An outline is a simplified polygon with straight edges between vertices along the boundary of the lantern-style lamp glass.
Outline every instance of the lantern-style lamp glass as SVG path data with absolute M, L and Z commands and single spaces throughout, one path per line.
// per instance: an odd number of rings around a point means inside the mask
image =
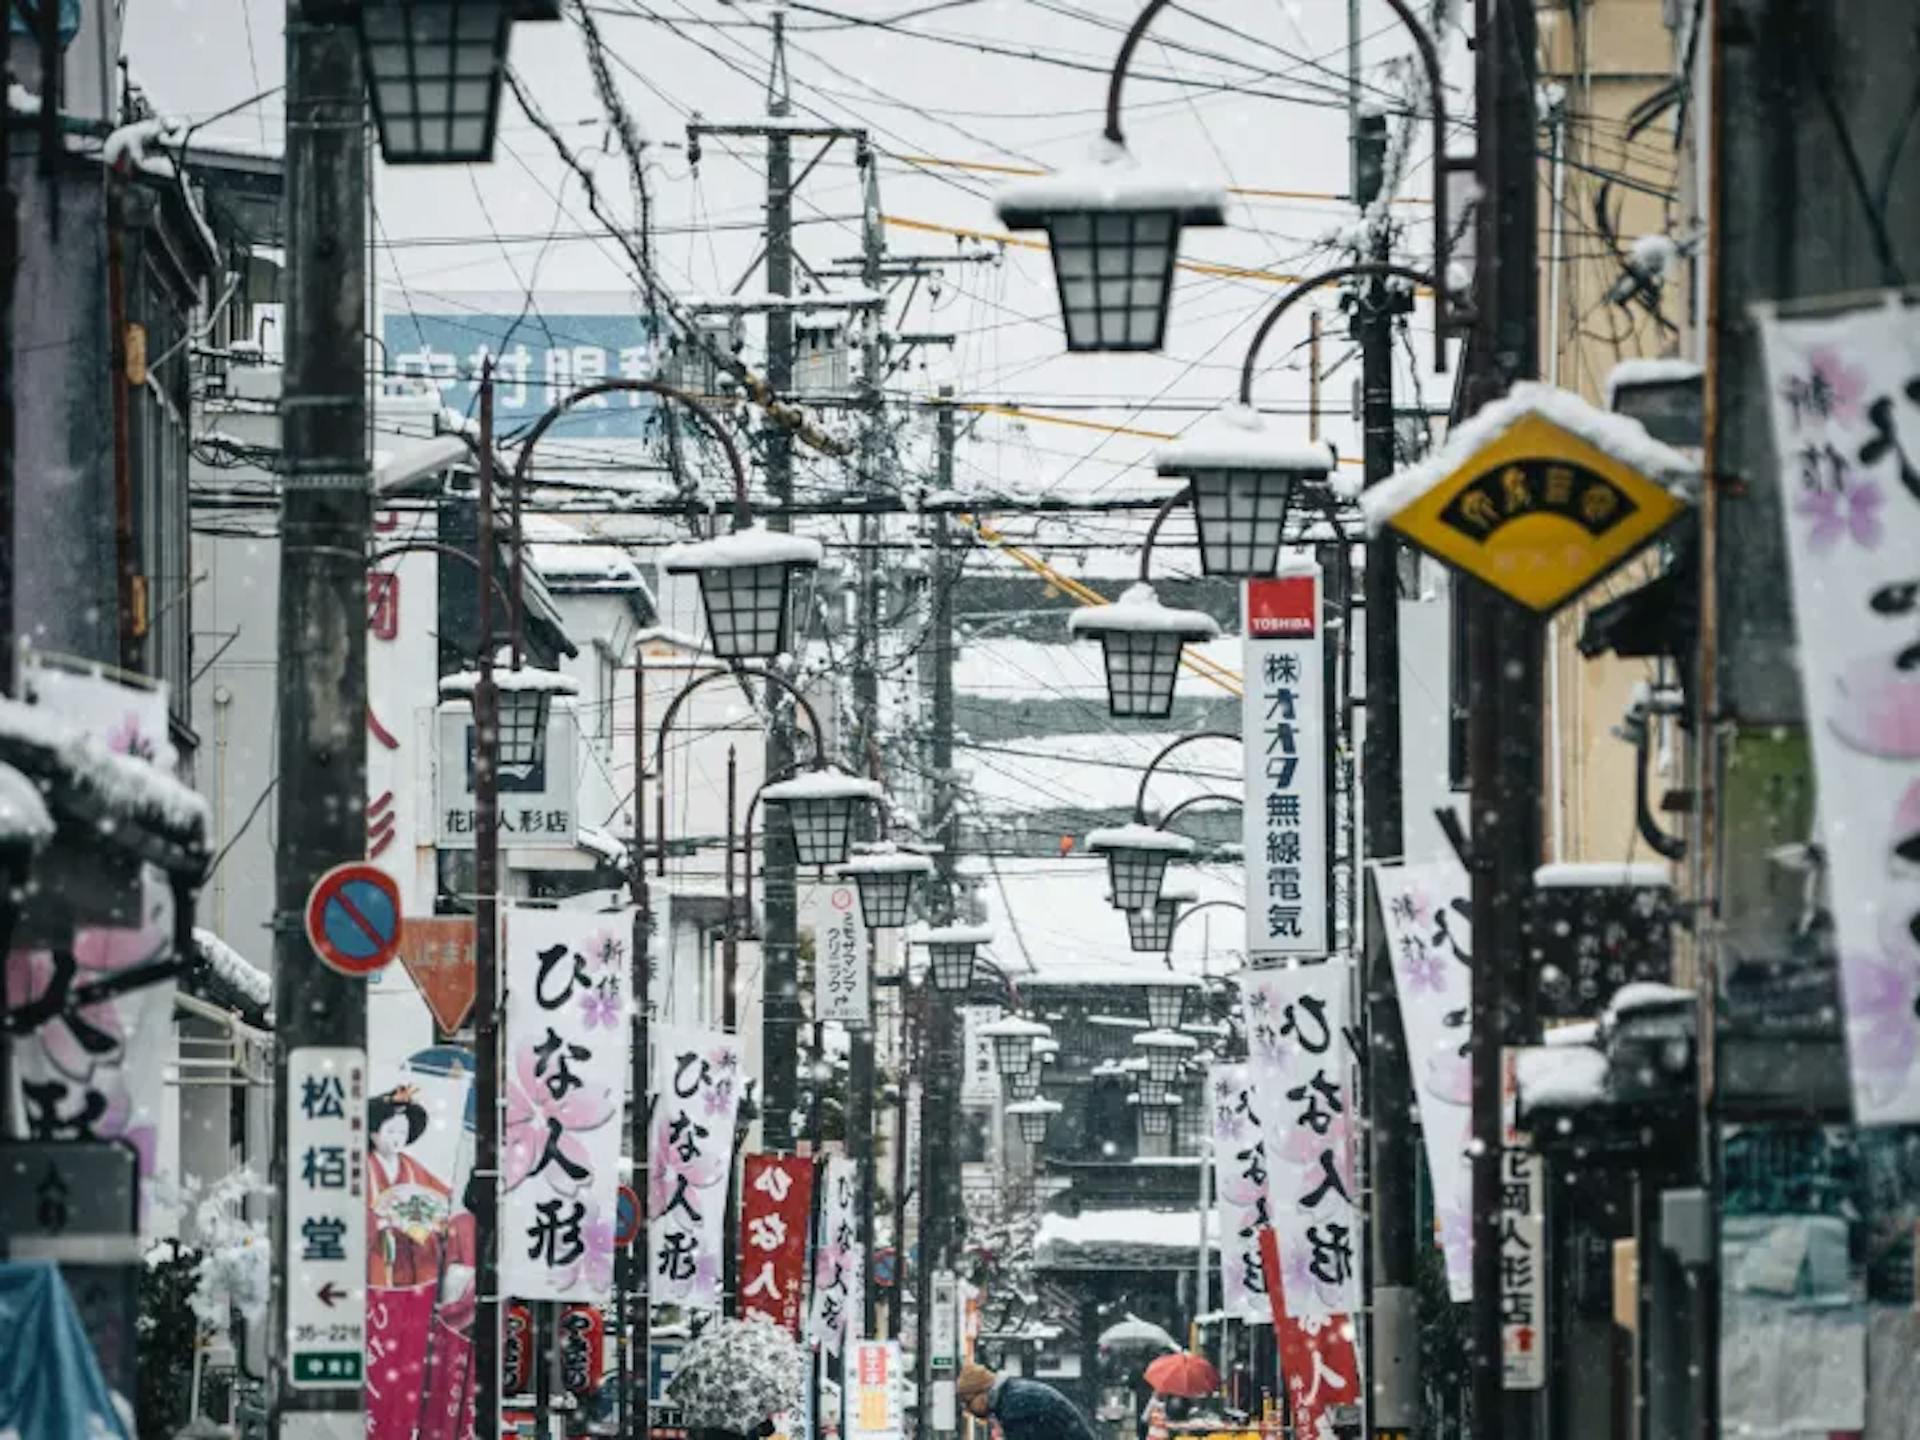
M 1131 950 L 1142 953 L 1164 953 L 1169 949 L 1180 912 L 1187 905 L 1198 899 L 1198 891 L 1190 881 L 1178 880 L 1169 875 L 1163 879 L 1159 894 L 1153 906 L 1126 911 Z
M 900 851 L 888 845 L 852 856 L 836 868 L 837 876 L 854 881 L 859 897 L 863 920 L 868 929 L 897 928 L 909 922 L 915 882 L 933 871 L 933 862 L 926 855 Z
M 1167 1082 L 1154 1078 L 1151 1073 L 1142 1073 L 1136 1076 L 1137 1091 L 1143 1104 L 1162 1104 L 1171 1092 L 1171 1087 Z
M 1024 1070 L 1014 1073 L 1002 1072 L 1008 1098 L 1017 1101 L 1031 1100 L 1038 1097 L 1042 1078 L 1042 1066 L 1039 1058 L 1036 1054 Z
M 1064 1108 L 1058 1102 L 1037 1098 L 1018 1101 L 1006 1107 L 1006 1113 L 1017 1120 L 1022 1140 L 1030 1146 L 1039 1146 L 1045 1142 L 1050 1120 Z
M 1086 848 L 1095 853 L 1105 853 L 1109 862 L 1110 902 L 1117 908 L 1128 911 L 1151 907 L 1157 902 L 1168 863 L 1173 858 L 1190 856 L 1196 848 L 1192 839 L 1164 830 L 1139 824 L 1096 830 L 1086 836 Z
M 1163 476 L 1188 479 L 1204 573 L 1225 578 L 1267 577 L 1275 574 L 1287 515 L 1298 491 L 1311 484 L 1324 485 L 1334 463 L 1332 449 L 1322 442 L 1288 443 L 1266 429 L 1264 418 L 1248 407 L 1235 406 L 1157 452 L 1155 469 Z
M 512 12 L 505 0 L 361 0 L 359 36 L 383 158 L 390 164 L 471 162 L 491 160 Z
M 577 694 L 577 682 L 560 672 L 536 666 L 494 669 L 492 677 L 496 698 L 496 765 L 501 768 L 525 768 L 536 764 L 544 757 L 548 722 L 554 697 Z M 438 688 L 443 699 L 465 699 L 471 707 L 479 690 L 480 675 L 474 670 L 441 677 Z
M 792 577 L 797 573 L 811 573 L 819 565 L 822 549 L 814 540 L 749 525 L 714 539 L 671 547 L 662 559 L 667 574 L 692 574 L 697 577 L 708 622 L 710 644 L 717 657 L 732 660 L 770 659 L 789 649 Z
M 1169 1029 L 1154 1029 L 1134 1035 L 1132 1044 L 1144 1053 L 1151 1077 L 1164 1085 L 1178 1081 L 1183 1064 L 1197 1052 L 1198 1042 L 1194 1037 Z
M 997 1071 L 1004 1077 L 1022 1073 L 1035 1066 L 1035 1045 L 1037 1041 L 1050 1035 L 1050 1028 L 1043 1023 L 1016 1016 L 1010 1016 L 981 1027 L 980 1036 L 992 1044 Z
M 948 994 L 963 993 L 971 987 L 978 947 L 992 941 L 992 930 L 983 927 L 952 926 L 928 930 L 914 941 L 928 950 L 929 970 L 934 988 Z
M 1155 1030 L 1168 1031 L 1177 1030 L 1184 1016 L 1188 994 L 1194 987 L 1183 979 L 1168 977 L 1148 985 L 1147 990 L 1148 1017 Z
M 881 785 L 836 770 L 822 769 L 765 787 L 761 797 L 767 804 L 783 806 L 791 820 L 798 862 L 803 865 L 837 865 L 847 859 L 856 811 L 882 797 Z
M 1171 713 L 1177 672 L 1186 642 L 1214 640 L 1220 633 L 1218 624 L 1204 612 L 1168 608 L 1161 604 L 1152 586 L 1142 583 L 1129 587 L 1115 604 L 1084 607 L 1068 618 L 1072 636 L 1098 639 L 1103 647 L 1110 713 L 1118 718 L 1165 718 Z
M 1154 351 L 1163 344 L 1181 226 L 1216 226 L 1224 223 L 1224 191 L 1175 175 L 1156 175 L 1138 168 L 1122 146 L 1104 142 L 1094 165 L 1011 184 L 997 195 L 998 216 L 1012 230 L 1044 230 L 1048 235 L 1069 351 Z
M 1171 1133 L 1175 1114 L 1181 1102 L 1179 1095 L 1169 1094 L 1157 1101 L 1150 1101 L 1142 1094 L 1136 1093 L 1128 1098 L 1136 1108 L 1140 1132 L 1144 1135 L 1166 1135 Z

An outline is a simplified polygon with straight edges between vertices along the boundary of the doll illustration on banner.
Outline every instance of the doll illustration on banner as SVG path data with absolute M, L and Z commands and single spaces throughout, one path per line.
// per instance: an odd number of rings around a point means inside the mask
M 369 1285 L 373 1288 L 403 1288 L 435 1282 L 439 1274 L 442 1241 L 450 1209 L 450 1187 L 407 1151 L 427 1131 L 427 1115 L 411 1086 L 403 1086 L 369 1100 L 369 1151 L 366 1189 L 369 1209 Z

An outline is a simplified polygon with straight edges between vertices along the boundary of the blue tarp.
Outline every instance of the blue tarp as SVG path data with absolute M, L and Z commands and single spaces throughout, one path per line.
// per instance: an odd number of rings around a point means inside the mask
M 49 1261 L 0 1263 L 0 1379 L 0 1432 L 14 1432 L 23 1440 L 84 1440 L 96 1436 L 135 1440 L 116 1409 L 87 1334 L 57 1265 Z

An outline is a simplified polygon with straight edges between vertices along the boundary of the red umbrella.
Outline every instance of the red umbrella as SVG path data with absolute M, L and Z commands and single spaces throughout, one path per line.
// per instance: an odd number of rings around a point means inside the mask
M 1143 1378 L 1160 1394 L 1192 1399 L 1202 1398 L 1218 1391 L 1220 1380 L 1217 1368 L 1203 1357 L 1185 1351 L 1160 1356 L 1146 1367 Z

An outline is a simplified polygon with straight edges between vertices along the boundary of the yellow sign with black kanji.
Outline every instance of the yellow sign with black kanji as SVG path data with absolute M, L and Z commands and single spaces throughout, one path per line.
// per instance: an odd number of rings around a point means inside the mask
M 1652 541 L 1686 506 L 1659 482 L 1537 413 L 1528 413 L 1391 516 L 1388 524 L 1413 544 L 1540 614 L 1553 613 Z

